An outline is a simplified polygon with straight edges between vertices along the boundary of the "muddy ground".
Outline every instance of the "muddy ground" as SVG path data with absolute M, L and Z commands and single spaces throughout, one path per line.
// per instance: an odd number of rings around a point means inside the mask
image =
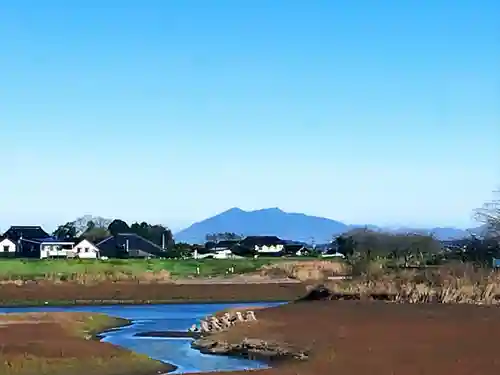
M 128 303 L 166 302 L 231 302 L 254 301 L 286 301 L 293 300 L 302 295 L 306 292 L 305 287 L 298 283 L 287 283 L 215 284 L 211 283 L 199 284 L 143 284 L 127 282 L 119 283 L 108 282 L 95 285 L 87 285 L 75 284 L 67 282 L 58 284 L 50 283 L 31 283 L 19 286 L 12 284 L 0 285 L 0 305 L 14 305 L 43 304 L 47 301 L 52 304 L 63 303 L 99 303 L 103 301 L 107 303 L 119 302 Z
M 106 343 L 101 343 L 81 331 L 81 321 L 86 320 L 92 322 L 92 319 L 98 319 L 98 315 L 73 313 L 35 313 L 31 314 L 23 314 L 5 315 L 0 317 L 0 374 L 5 375 L 154 375 L 160 372 L 172 371 L 173 367 L 158 362 Z
M 402 374 L 407 375 L 491 375 L 500 373 L 500 358 L 497 343 L 500 332 L 500 309 L 496 307 L 482 307 L 470 305 L 417 304 L 398 304 L 379 302 L 335 301 L 316 301 L 286 305 L 257 312 L 258 321 L 233 327 L 229 332 L 220 334 L 219 339 L 235 343 L 245 338 L 256 338 L 268 341 L 285 343 L 289 346 L 310 351 L 310 360 L 303 362 L 289 362 L 259 373 L 263 375 L 321 375 L 325 374 L 376 375 Z M 246 374 L 235 372 L 230 374 Z

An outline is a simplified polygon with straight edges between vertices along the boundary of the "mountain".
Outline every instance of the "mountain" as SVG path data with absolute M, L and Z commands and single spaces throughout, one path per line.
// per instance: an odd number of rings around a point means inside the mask
M 174 235 L 177 242 L 196 243 L 204 243 L 206 235 L 210 233 L 232 232 L 243 235 L 274 235 L 284 239 L 311 243 L 313 239 L 317 243 L 323 243 L 330 242 L 333 236 L 346 232 L 352 229 L 366 227 L 372 230 L 388 230 L 372 225 L 349 225 L 335 220 L 298 213 L 288 213 L 276 208 L 270 208 L 253 211 L 247 211 L 237 208 L 233 208 L 215 216 L 194 224 Z M 433 233 L 440 239 L 451 239 L 465 237 L 470 233 L 465 230 L 454 228 L 439 228 L 423 229 L 399 228 L 388 231 L 394 232 L 414 232 Z
M 205 235 L 209 233 L 232 232 L 244 235 L 275 235 L 281 238 L 298 241 L 310 242 L 313 237 L 316 242 L 321 241 L 330 241 L 333 234 L 342 233 L 350 228 L 345 224 L 334 220 L 297 213 L 287 213 L 277 208 L 271 208 L 253 211 L 244 211 L 238 208 L 233 208 L 215 216 L 194 224 L 187 228 L 177 233 L 175 236 L 176 241 L 192 243 L 203 243 L 205 240 Z

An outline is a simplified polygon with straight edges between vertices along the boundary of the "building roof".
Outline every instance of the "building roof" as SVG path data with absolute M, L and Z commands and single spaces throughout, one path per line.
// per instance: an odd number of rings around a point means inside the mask
M 89 240 L 84 238 L 85 239 L 79 240 L 81 241 L 76 242 L 76 245 L 79 245 L 83 243 L 87 243 L 91 245 L 92 246 L 97 247 L 93 242 Z
M 252 247 L 255 246 L 270 246 L 284 244 L 285 242 L 278 237 L 276 236 L 248 236 L 239 243 L 243 246 L 248 246 Z
M 24 237 L 19 240 L 24 241 L 32 243 L 42 244 L 74 244 L 74 241 L 65 240 L 61 240 L 53 237 L 39 238 L 26 238 Z
M 285 247 L 285 251 L 298 251 L 304 248 L 305 248 L 305 246 L 301 244 L 285 244 L 284 249 Z
M 216 243 L 213 241 L 207 241 L 204 246 L 205 249 L 212 249 L 216 247 Z
M 213 246 L 215 248 L 219 248 L 217 249 L 224 248 L 230 248 L 238 244 L 239 242 L 239 240 L 222 240 L 224 241 L 220 241 Z
M 25 239 L 37 239 L 48 238 L 51 236 L 43 230 L 41 226 L 11 226 L 4 234 L 4 236 L 14 241 L 18 241 L 21 237 Z
M 152 255 L 160 256 L 165 254 L 165 250 L 151 241 L 135 233 L 120 233 L 114 236 L 111 236 L 101 241 L 95 245 L 100 249 L 103 254 L 114 256 L 117 251 L 122 251 L 126 250 L 127 242 L 128 241 L 128 251 L 139 250 Z

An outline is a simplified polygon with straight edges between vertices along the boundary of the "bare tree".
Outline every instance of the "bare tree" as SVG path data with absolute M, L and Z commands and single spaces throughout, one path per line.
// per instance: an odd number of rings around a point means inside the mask
M 485 224 L 486 233 L 486 237 L 491 238 L 500 239 L 500 190 L 494 191 L 494 199 L 489 202 L 485 203 L 481 208 L 475 211 L 475 218 L 480 222 Z

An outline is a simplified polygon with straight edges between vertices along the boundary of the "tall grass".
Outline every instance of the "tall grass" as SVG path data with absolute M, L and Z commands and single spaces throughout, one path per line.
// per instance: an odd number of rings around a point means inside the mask
M 352 296 L 358 298 L 376 298 L 385 299 L 397 302 L 418 303 L 428 302 L 445 303 L 500 304 L 500 272 L 491 269 L 475 267 L 468 264 L 450 264 L 444 266 L 421 270 L 410 270 L 388 271 L 380 267 L 368 266 L 367 272 L 361 274 L 350 280 L 325 282 L 325 286 L 335 295 Z
M 260 273 L 265 276 L 293 278 L 305 282 L 323 280 L 327 279 L 332 276 L 343 276 L 350 272 L 350 267 L 345 263 L 341 261 L 327 260 L 305 260 L 303 261 L 290 261 L 278 262 L 273 264 L 265 265 L 260 269 Z

